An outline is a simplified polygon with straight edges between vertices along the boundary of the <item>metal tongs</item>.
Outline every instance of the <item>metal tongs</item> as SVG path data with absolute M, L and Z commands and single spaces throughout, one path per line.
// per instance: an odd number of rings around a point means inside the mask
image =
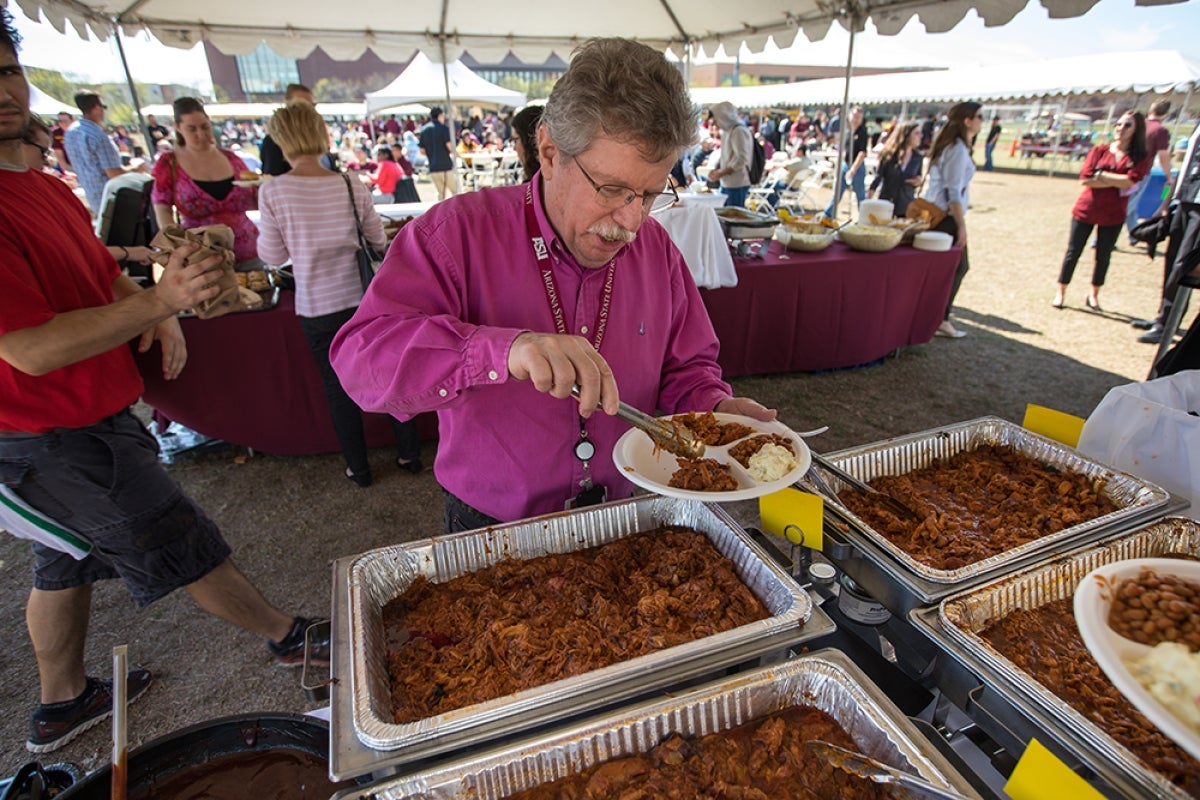
M 947 800 L 965 800 L 964 795 L 936 785 L 924 779 L 902 771 L 859 753 L 819 740 L 806 741 L 806 747 L 832 765 L 850 774 L 882 784 L 893 784 L 913 790 L 927 796 Z
M 691 431 L 682 426 L 656 419 L 625 403 L 620 401 L 616 416 L 646 433 L 656 445 L 669 452 L 689 460 L 698 460 L 705 454 L 705 443 L 694 437 Z M 577 399 L 580 399 L 580 389 L 577 385 L 572 388 L 571 395 Z
M 910 507 L 892 496 L 876 489 L 838 467 L 818 453 L 810 451 L 813 464 L 820 467 L 854 488 L 871 496 L 882 505 L 898 516 L 918 522 L 924 518 Z M 836 496 L 823 481 L 819 481 L 817 485 L 824 486 L 828 494 Z

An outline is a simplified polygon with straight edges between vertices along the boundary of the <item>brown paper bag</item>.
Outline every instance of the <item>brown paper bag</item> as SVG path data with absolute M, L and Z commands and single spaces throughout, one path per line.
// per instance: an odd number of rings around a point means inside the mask
M 210 319 L 248 307 L 241 294 L 233 267 L 234 263 L 233 243 L 234 237 L 232 230 L 226 225 L 205 226 L 186 230 L 177 225 L 170 225 L 160 231 L 151 244 L 157 250 L 152 259 L 164 267 L 174 249 L 188 243 L 200 244 L 200 248 L 188 256 L 185 265 L 203 260 L 215 254 L 222 256 L 223 261 L 215 281 L 221 290 L 217 296 L 192 310 L 200 319 Z

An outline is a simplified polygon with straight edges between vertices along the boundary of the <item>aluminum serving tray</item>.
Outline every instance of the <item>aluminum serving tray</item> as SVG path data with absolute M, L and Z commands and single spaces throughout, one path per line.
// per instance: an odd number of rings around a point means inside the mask
M 1056 468 L 1084 474 L 1094 482 L 1104 481 L 1104 492 L 1119 508 L 1114 512 L 1046 536 L 959 569 L 945 571 L 923 564 L 865 523 L 836 498 L 827 498 L 826 507 L 831 518 L 826 523 L 827 553 L 838 564 L 850 556 L 838 546 L 844 537 L 866 546 L 857 547 L 889 575 L 882 586 L 868 576 L 861 580 L 862 570 L 848 564 L 847 572 L 896 613 L 905 613 L 918 605 L 933 603 L 957 591 L 1027 564 L 1053 550 L 1074 549 L 1082 540 L 1099 538 L 1141 524 L 1168 512 L 1172 497 L 1158 486 L 1085 457 L 1077 451 L 1000 418 L 986 417 L 831 453 L 824 457 L 867 483 L 877 476 L 902 475 L 983 444 L 1008 445 L 1021 453 Z M 826 479 L 835 492 L 850 487 L 830 475 Z
M 970 785 L 921 735 L 883 693 L 841 651 L 825 650 L 803 657 L 714 682 L 677 696 L 646 702 L 563 729 L 422 772 L 338 793 L 335 800 L 495 800 L 609 760 L 646 752 L 673 733 L 691 737 L 726 730 L 797 704 L 813 706 L 831 715 L 850 734 L 861 752 L 971 798 L 979 798 Z
M 353 558 L 348 571 L 348 632 L 339 635 L 337 618 L 334 622 L 334 647 L 349 646 L 353 725 L 358 739 L 370 749 L 404 752 L 407 761 L 543 724 L 748 660 L 770 655 L 801 641 L 830 632 L 832 624 L 805 625 L 813 611 L 810 597 L 719 507 L 651 495 L 505 525 L 374 550 Z M 504 697 L 405 724 L 391 723 L 388 673 L 381 608 L 400 594 L 420 574 L 438 583 L 509 558 L 523 559 L 590 548 L 666 524 L 685 525 L 703 533 L 721 553 L 733 561 L 739 576 L 769 609 L 771 617 L 725 632 Z
M 1146 766 L 1130 751 L 991 646 L 980 634 L 983 629 L 1017 609 L 1035 609 L 1055 601 L 1072 597 L 1080 580 L 1098 566 L 1129 559 L 1159 556 L 1170 553 L 1186 553 L 1200 558 L 1200 522 L 1172 517 L 1122 536 L 1101 546 L 1076 552 L 1037 569 L 1002 579 L 946 600 L 940 604 L 939 619 L 946 636 L 986 670 L 996 675 L 1002 675 L 1021 695 L 1089 744 L 1123 771 L 1158 793 L 1181 798 L 1188 796 L 1156 772 Z

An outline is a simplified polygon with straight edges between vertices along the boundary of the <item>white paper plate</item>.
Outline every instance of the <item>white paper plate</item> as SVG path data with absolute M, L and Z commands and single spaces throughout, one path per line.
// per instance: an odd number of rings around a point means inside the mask
M 1200 734 L 1174 715 L 1141 685 L 1126 666 L 1126 662 L 1140 659 L 1153 648 L 1122 637 L 1110 628 L 1107 621 L 1113 590 L 1121 580 L 1137 576 L 1146 567 L 1161 575 L 1172 575 L 1192 581 L 1200 581 L 1200 562 L 1162 558 L 1144 558 L 1117 562 L 1103 566 L 1086 575 L 1077 586 L 1074 598 L 1074 613 L 1082 639 L 1104 672 L 1120 692 L 1168 737 L 1195 758 L 1200 758 Z
M 630 429 L 615 444 L 613 452 L 614 463 L 630 481 L 643 488 L 664 496 L 713 502 L 726 502 L 756 498 L 782 489 L 792 484 L 807 472 L 811 463 L 810 452 L 801 437 L 779 421 L 763 422 L 737 414 L 715 413 L 717 420 L 722 423 L 737 422 L 752 428 L 754 433 L 750 436 L 767 433 L 781 434 L 791 439 L 798 466 L 776 481 L 761 483 L 754 480 L 745 468 L 730 456 L 728 451 L 737 441 L 724 446 L 707 446 L 703 456 L 731 466 L 731 473 L 740 486 L 736 491 L 706 492 L 679 489 L 669 486 L 670 477 L 678 468 L 676 456 L 656 446 L 646 433 L 636 428 Z

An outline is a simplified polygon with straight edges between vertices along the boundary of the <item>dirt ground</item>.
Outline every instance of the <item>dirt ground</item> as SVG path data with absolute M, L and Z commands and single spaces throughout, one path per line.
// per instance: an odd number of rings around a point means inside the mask
M 968 221 L 972 268 L 959 295 L 954 319 L 970 335 L 960 340 L 934 339 L 869 368 L 814 374 L 773 375 L 735 380 L 736 390 L 778 408 L 780 419 L 798 431 L 828 425 L 829 432 L 808 442 L 818 451 L 829 451 L 990 414 L 1020 422 L 1030 401 L 1085 417 L 1111 387 L 1146 378 L 1154 348 L 1138 342 L 1129 320 L 1153 314 L 1158 305 L 1162 262 L 1120 244 L 1101 297 L 1103 313 L 1084 308 L 1092 255 L 1085 254 L 1062 311 L 1050 307 L 1058 267 L 1066 244 L 1070 208 L 1078 192 L 1078 182 L 1022 172 L 980 173 L 975 178 Z M 218 523 L 233 548 L 236 562 L 274 603 L 290 613 L 325 616 L 330 608 L 332 559 L 393 543 L 428 537 L 441 531 L 442 496 L 431 469 L 415 477 L 391 468 L 387 449 L 372 452 L 375 486 L 362 491 L 341 476 L 341 456 L 278 457 L 227 447 L 178 461 L 167 469 Z M 90 674 L 108 675 L 113 645 L 128 644 L 131 662 L 153 669 L 156 683 L 130 711 L 131 746 L 199 721 L 250 711 L 299 712 L 312 708 L 299 687 L 299 672 L 274 668 L 262 641 L 200 612 L 185 591 L 138 612 L 120 584 L 97 587 L 86 658 Z M 32 561 L 25 543 L 0 535 L 0 635 L 6 644 L 0 651 L 0 705 L 1 777 L 29 759 L 24 747 L 29 712 L 38 697 L 35 664 L 23 621 Z M 105 723 L 43 761 L 71 761 L 90 770 L 108 759 L 109 733 Z M 734 511 L 747 525 L 755 522 L 753 504 L 741 504 Z M 426 444 L 425 462 L 432 465 L 436 444 Z

